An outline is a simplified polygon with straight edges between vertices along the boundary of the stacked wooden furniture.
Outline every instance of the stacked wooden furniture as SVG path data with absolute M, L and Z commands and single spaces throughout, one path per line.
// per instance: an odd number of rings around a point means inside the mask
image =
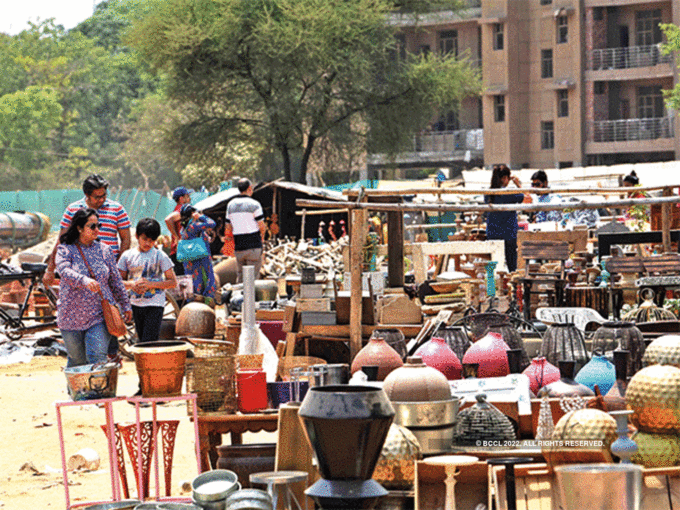
M 537 241 L 523 243 L 522 256 L 525 262 L 525 271 L 521 283 L 523 287 L 524 317 L 526 321 L 531 321 L 532 315 L 532 295 L 544 293 L 539 287 L 548 286 L 553 299 L 552 306 L 564 306 L 564 289 L 566 284 L 565 269 L 565 262 L 570 256 L 569 243 L 565 241 L 559 242 Z M 533 261 L 558 261 L 560 265 L 559 272 L 549 273 L 530 273 L 528 262 Z

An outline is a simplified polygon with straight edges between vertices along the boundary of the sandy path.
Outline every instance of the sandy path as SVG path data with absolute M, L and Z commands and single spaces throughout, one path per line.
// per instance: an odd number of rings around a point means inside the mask
M 66 358 L 48 357 L 36 357 L 26 364 L 0 365 L 0 427 L 3 444 L 0 456 L 0 508 L 15 510 L 51 508 L 63 509 L 66 505 L 62 477 L 55 402 L 67 400 L 66 381 L 62 370 Z M 71 506 L 93 501 L 111 501 L 111 487 L 105 438 L 101 425 L 105 423 L 104 410 L 91 405 L 62 408 L 67 458 L 85 447 L 96 449 L 101 459 L 101 468 L 95 472 L 69 473 Z M 193 423 L 189 421 L 185 403 L 180 402 L 158 407 L 159 419 L 179 419 L 173 466 L 172 496 L 191 496 L 180 491 L 180 481 L 193 479 L 197 473 L 197 465 L 195 456 Z M 119 374 L 117 395 L 131 395 L 137 390 L 137 376 L 134 363 L 126 361 Z M 124 402 L 114 404 L 115 422 L 134 422 L 134 407 Z M 256 434 L 244 434 L 244 442 L 275 442 L 275 434 L 263 432 Z M 125 452 L 129 483 L 135 498 L 136 491 L 128 456 Z M 21 469 L 25 463 L 30 463 L 39 471 Z M 145 409 L 143 419 L 150 419 L 151 409 Z

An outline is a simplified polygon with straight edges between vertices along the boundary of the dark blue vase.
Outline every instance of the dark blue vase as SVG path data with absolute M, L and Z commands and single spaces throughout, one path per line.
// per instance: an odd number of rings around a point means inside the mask
M 595 392 L 595 386 L 598 386 L 599 390 L 602 395 L 606 395 L 616 381 L 615 366 L 603 355 L 593 355 L 590 361 L 580 370 L 575 378 L 575 382 L 585 385 Z

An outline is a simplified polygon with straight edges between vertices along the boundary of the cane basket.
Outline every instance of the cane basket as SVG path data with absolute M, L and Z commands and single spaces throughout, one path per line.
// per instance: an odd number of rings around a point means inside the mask
M 187 393 L 195 393 L 197 397 L 197 414 L 204 415 L 232 414 L 236 412 L 237 406 L 235 383 L 235 356 L 231 355 L 202 358 L 197 357 L 186 360 L 186 387 Z M 192 414 L 191 403 L 187 402 L 188 413 Z

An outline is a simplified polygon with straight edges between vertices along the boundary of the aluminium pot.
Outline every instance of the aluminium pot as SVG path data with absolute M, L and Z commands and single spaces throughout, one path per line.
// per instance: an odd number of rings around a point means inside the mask
M 67 381 L 68 391 L 70 398 L 74 401 L 92 400 L 116 397 L 119 364 L 114 362 L 102 363 L 63 368 Z

